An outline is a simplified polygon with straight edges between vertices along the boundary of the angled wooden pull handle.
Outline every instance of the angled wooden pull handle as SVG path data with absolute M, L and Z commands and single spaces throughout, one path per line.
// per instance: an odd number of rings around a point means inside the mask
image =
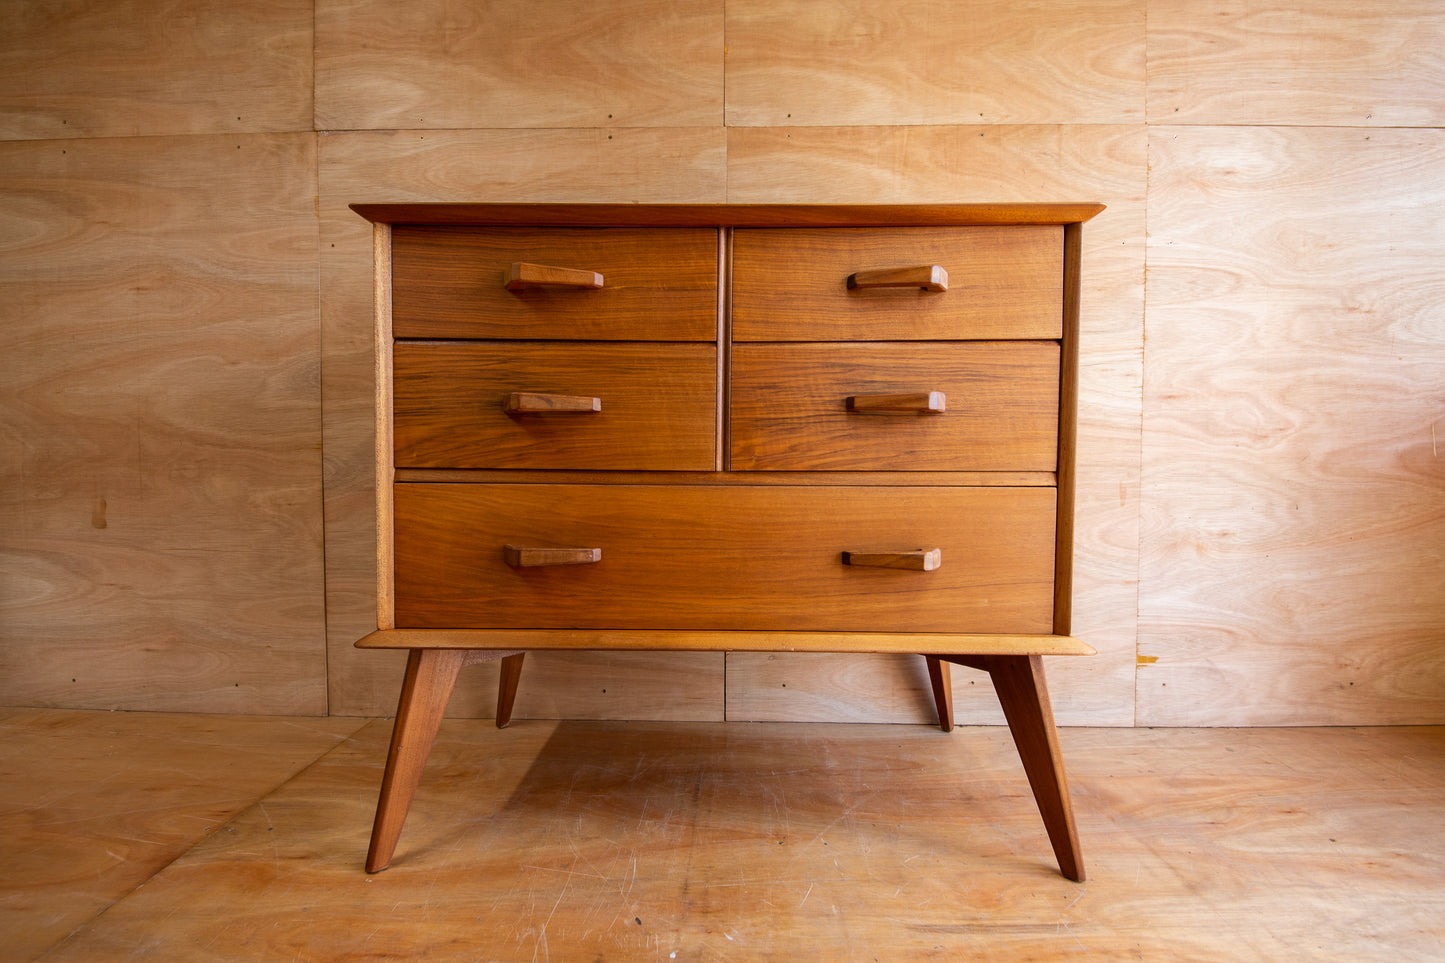
M 561 287 L 585 289 L 601 289 L 604 285 L 603 275 L 589 270 L 543 265 L 526 262 L 514 262 L 510 265 L 505 286 L 507 290 L 520 290 L 545 287 Z
M 941 567 L 941 549 L 933 548 L 907 552 L 887 553 L 868 553 L 842 552 L 842 560 L 845 565 L 920 571 L 933 571 Z
M 581 413 L 601 411 L 601 399 L 595 397 L 523 392 L 512 392 L 507 396 L 503 406 L 505 411 L 510 414 Z
M 941 265 L 922 265 L 911 267 L 857 272 L 847 277 L 847 288 L 855 290 L 882 288 L 919 288 L 932 292 L 946 292 L 948 288 L 948 273 Z
M 940 413 L 946 411 L 946 395 L 941 390 L 911 393 L 866 395 L 849 396 L 845 400 L 845 405 L 848 411 L 864 412 L 917 412 Z
M 548 548 L 521 546 L 506 544 L 503 549 L 505 563 L 514 568 L 539 567 L 590 564 L 599 562 L 601 557 L 601 548 Z

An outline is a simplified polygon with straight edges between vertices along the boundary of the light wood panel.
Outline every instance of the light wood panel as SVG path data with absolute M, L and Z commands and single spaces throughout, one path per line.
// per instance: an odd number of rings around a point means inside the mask
M 363 720 L 119 713 L 22 709 L 0 709 L 0 931 L 6 935 L 0 956 L 8 960 L 32 960 L 131 892 L 207 836 L 222 831 L 225 824 L 367 723 Z
M 728 654 L 727 719 L 740 722 L 830 721 L 852 723 L 938 723 L 937 713 L 924 658 L 918 654 L 756 653 L 732 653 Z M 956 704 L 966 705 L 975 724 L 1004 725 L 1004 718 L 987 673 L 955 667 L 950 675 Z M 1056 666 L 1075 660 L 1049 660 L 1050 674 L 1057 675 Z
M 6 0 L 3 37 L 0 41 L 0 140 L 243 132 L 310 131 L 312 122 L 312 0 L 111 0 L 95 3 Z
M 1445 294 L 1440 282 L 1445 240 L 1445 132 L 1316 128 L 1172 129 L 1152 133 L 1151 162 L 1158 199 L 1150 204 L 1150 350 L 1147 366 L 1141 618 L 1140 722 L 1150 725 L 1428 722 L 1445 712 L 1445 549 L 1445 430 L 1440 391 L 1445 381 Z
M 620 0 L 602 4 L 580 0 L 496 0 L 483 4 L 461 4 L 440 0 L 416 0 L 401 6 L 386 0 L 318 0 L 316 7 L 316 124 L 322 130 L 543 127 L 688 127 L 722 122 L 722 0 Z
M 724 721 L 724 654 L 717 652 L 635 652 L 601 651 L 561 652 L 534 650 L 527 653 L 512 719 L 569 719 L 652 720 L 719 722 Z M 447 713 L 457 718 L 488 719 L 495 714 L 498 662 L 463 669 Z M 393 700 L 402 680 L 399 674 L 391 683 Z M 472 674 L 469 686 L 462 683 Z
M 444 721 L 391 869 L 368 877 L 361 867 L 389 726 L 377 721 L 216 833 L 51 953 L 59 961 L 123 958 L 246 959 L 684 959 L 1150 959 L 1430 959 L 1445 937 L 1444 851 L 1437 828 L 1445 812 L 1445 730 L 1061 730 L 1089 878 L 1082 886 L 1059 877 L 1007 730 L 828 725 L 514 724 L 501 732 L 482 722 Z
M 415 131 L 321 135 L 320 142 L 321 290 L 324 409 L 328 643 L 331 708 L 335 712 L 380 714 L 393 711 L 404 661 L 394 653 L 358 652 L 351 645 L 375 628 L 375 547 L 371 225 L 346 207 L 349 203 L 417 201 L 722 203 L 725 199 L 725 135 L 721 129 L 690 128 L 669 130 Z M 712 671 L 721 687 L 722 657 L 709 655 L 700 663 L 657 656 L 656 671 L 670 680 L 659 684 L 659 699 L 637 698 L 626 712 L 667 717 L 674 689 L 704 686 L 701 676 Z M 480 667 L 463 671 L 453 702 L 490 716 L 495 702 L 494 670 Z M 550 685 L 529 660 L 518 699 L 518 713 L 525 715 L 529 691 L 540 692 Z M 559 690 L 553 696 L 559 705 L 580 706 Z M 558 685 L 572 684 L 560 674 Z
M 5 404 L 0 459 L 0 549 L 4 550 L 0 653 L 0 703 L 300 714 L 325 712 L 325 678 L 320 471 L 313 136 L 308 134 L 56 141 L 0 144 L 0 354 Z
M 1145 131 L 1138 126 L 993 126 L 734 129 L 728 132 L 728 200 L 733 203 L 845 202 L 908 203 L 988 201 L 1101 201 L 1109 208 L 1084 226 L 1078 496 L 1073 633 L 1100 650 L 1097 656 L 1051 664 L 1053 699 L 1060 722 L 1131 725 L 1134 715 L 1140 387 L 1143 341 Z M 808 678 L 820 704 L 853 697 L 856 686 L 828 671 L 834 657 L 787 656 L 798 661 L 794 678 Z M 955 672 L 956 712 L 961 722 L 994 720 L 997 709 L 991 692 L 964 691 L 957 681 L 970 674 Z M 908 689 L 917 683 L 909 664 L 868 658 L 891 687 Z M 767 718 L 830 719 L 810 712 L 787 716 L 804 702 L 789 692 L 775 708 L 753 707 Z M 729 673 L 745 673 L 756 656 L 731 656 Z M 784 695 L 776 686 L 755 691 L 756 701 Z M 817 671 L 802 671 L 805 661 Z
M 1082 0 L 1066 4 L 959 3 L 942 0 L 882 4 L 853 0 L 729 0 L 727 7 L 727 123 L 732 126 L 837 125 L 935 125 L 989 123 L 1117 123 L 1143 119 L 1145 0 Z
M 1445 121 L 1445 8 L 1436 0 L 1373 0 L 1344 4 L 1328 0 L 1211 0 L 1208 4 L 1183 0 L 1148 0 L 1148 120 L 1154 124 L 1178 124 L 1392 127 L 1440 127 Z

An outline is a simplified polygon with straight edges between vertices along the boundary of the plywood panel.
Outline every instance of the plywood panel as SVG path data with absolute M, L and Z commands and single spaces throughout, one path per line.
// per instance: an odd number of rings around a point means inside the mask
M 0 703 L 303 714 L 326 711 L 321 526 L 313 136 L 308 134 L 54 141 L 0 145 L 0 385 L 5 401 L 0 423 Z
M 374 723 L 203 842 L 47 956 L 47 960 L 173 959 L 616 960 L 1046 960 L 1429 960 L 1445 939 L 1444 849 L 1438 827 L 1445 814 L 1445 730 L 1064 730 L 1060 733 L 1090 878 L 1083 886 L 1058 876 L 1007 730 L 875 726 L 517 723 L 501 733 L 482 722 L 446 721 L 434 749 L 390 870 L 370 877 L 361 869 L 389 726 Z
M 1150 300 L 1144 448 L 1145 488 L 1140 641 L 1140 722 L 1150 725 L 1362 724 L 1439 721 L 1445 708 L 1445 427 L 1445 296 L 1440 253 L 1445 246 L 1445 132 L 1314 128 L 1174 129 L 1151 134 Z
M 310 130 L 312 121 L 312 1 L 308 0 L 118 0 L 58 3 L 41 0 L 6 0 L 0 51 L 0 140 Z
M 616 2 L 508 0 L 480 3 L 419 0 L 400 5 L 386 0 L 319 0 L 316 5 L 317 126 L 323 130 L 548 127 L 678 127 L 718 124 L 722 121 L 723 69 L 722 0 L 620 0 Z
M 821 721 L 861 723 L 938 724 L 936 708 L 923 655 L 866 654 L 730 653 L 728 657 L 727 720 L 744 722 Z M 967 707 L 974 724 L 1002 725 L 1005 721 L 987 674 L 958 666 L 951 671 L 956 707 Z M 1050 668 L 1067 659 L 1047 661 Z
M 372 376 L 372 226 L 347 208 L 348 203 L 413 201 L 718 203 L 725 200 L 725 135 L 721 129 L 668 129 L 352 133 L 322 136 L 320 157 L 321 263 L 324 375 L 327 602 L 332 712 L 385 713 L 394 710 L 405 658 L 398 653 L 356 652 L 351 643 L 376 628 Z M 655 701 L 640 697 L 634 702 L 666 717 L 680 701 L 670 691 L 696 685 L 710 671 L 721 682 L 722 658 L 712 656 L 704 668 L 655 655 L 667 679 Z M 495 698 L 495 669 L 464 672 L 453 703 L 490 715 Z M 525 712 L 529 692 L 552 692 L 553 703 L 584 715 L 592 712 L 549 683 L 531 680 L 531 666 L 524 674 L 517 712 Z M 557 655 L 559 686 L 571 686 L 566 674 L 593 664 Z
M 1135 648 L 1140 383 L 1143 328 L 1145 132 L 1140 126 L 975 127 L 749 128 L 729 130 L 728 200 L 733 203 L 843 203 L 865 198 L 876 203 L 1000 201 L 1102 201 L 1109 207 L 1084 227 L 1078 495 L 1073 633 L 1099 649 L 1097 657 L 1050 662 L 1055 711 L 1065 723 L 1132 725 Z M 734 655 L 728 660 L 731 678 L 770 678 L 775 669 L 792 679 L 808 679 L 803 665 L 823 666 L 813 677 L 809 698 L 824 706 L 857 701 L 860 687 L 838 676 L 830 657 L 785 656 L 798 668 L 759 662 L 768 656 Z M 797 693 L 766 684 L 747 698 L 756 718 L 820 718 L 814 708 Z M 958 719 L 972 722 L 996 719 L 996 701 L 988 686 L 961 687 L 966 672 L 955 672 Z M 918 683 L 911 668 L 897 660 L 870 660 L 879 675 L 877 691 L 906 690 Z M 933 712 L 922 703 L 913 721 L 931 721 Z
M 5 933 L 4 959 L 32 960 L 136 889 L 162 869 L 366 724 L 361 720 L 0 709 L 0 932 Z
M 950 0 L 880 3 L 859 0 L 729 0 L 727 7 L 727 122 L 730 126 L 915 125 L 1054 123 L 1119 123 L 1142 119 L 1144 112 L 1145 0 L 1080 0 L 1065 4 L 1023 4 L 1001 0 L 961 3 Z
M 723 652 L 552 652 L 540 651 L 527 653 L 512 719 L 590 719 L 719 722 L 724 720 Z M 498 662 L 490 662 L 463 669 L 461 678 L 468 682 L 465 688 L 459 685 L 448 708 L 449 716 L 486 719 L 495 717 Z M 399 691 L 401 675 L 396 675 L 394 688 Z M 359 654 L 364 658 L 376 655 L 375 650 Z
M 1148 0 L 1148 121 L 1157 124 L 1437 127 L 1445 123 L 1445 8 L 1436 0 L 1373 0 L 1344 4 L 1330 0 L 1210 0 Z

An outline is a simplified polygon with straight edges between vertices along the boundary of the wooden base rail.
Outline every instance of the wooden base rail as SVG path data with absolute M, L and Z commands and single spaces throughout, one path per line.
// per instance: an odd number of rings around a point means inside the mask
M 861 647 L 842 647 L 842 651 L 902 651 L 909 641 L 915 654 L 923 643 L 937 642 L 944 651 L 924 653 L 942 730 L 951 731 L 954 725 L 949 665 L 958 664 L 990 674 L 1063 876 L 1082 883 L 1085 876 L 1064 767 L 1043 668 L 1043 654 L 1093 654 L 1090 646 L 1067 636 L 995 636 L 820 633 L 697 633 L 699 643 L 710 640 L 713 651 L 837 651 L 845 639 Z M 478 662 L 501 660 L 496 722 L 500 729 L 510 722 L 525 651 L 480 647 L 505 635 L 552 643 L 538 648 L 645 648 L 639 633 L 497 632 L 486 630 L 395 630 L 379 630 L 356 644 L 366 648 L 409 648 L 409 655 L 365 868 L 371 874 L 388 867 L 461 667 Z M 957 652 L 956 646 L 969 645 L 979 651 Z M 775 644 L 788 636 L 795 641 L 793 646 Z M 613 644 L 584 645 L 611 637 Z M 709 646 L 699 644 L 682 647 L 702 651 Z M 814 648 L 832 642 L 833 648 Z

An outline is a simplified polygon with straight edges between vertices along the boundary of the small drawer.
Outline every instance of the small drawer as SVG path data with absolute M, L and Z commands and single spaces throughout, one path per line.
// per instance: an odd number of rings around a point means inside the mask
M 733 470 L 883 470 L 1054 471 L 1057 464 L 1060 348 L 1055 342 L 913 343 L 737 344 L 733 350 L 731 375 L 730 466 Z
M 734 341 L 1057 339 L 1061 336 L 1063 308 L 1063 229 L 1055 224 L 1018 226 L 941 228 L 737 230 L 734 236 L 732 310 Z
M 811 487 L 464 484 L 400 484 L 395 486 L 395 602 L 398 627 L 453 627 L 750 630 L 1047 633 L 1052 631 L 1055 491 L 1051 488 Z
M 396 342 L 393 351 L 394 464 L 404 468 L 486 468 L 710 470 L 716 468 L 716 346 L 712 344 L 615 344 L 580 342 Z
M 710 229 L 498 228 L 399 225 L 392 230 L 392 327 L 397 338 L 715 341 L 717 329 L 717 230 Z

